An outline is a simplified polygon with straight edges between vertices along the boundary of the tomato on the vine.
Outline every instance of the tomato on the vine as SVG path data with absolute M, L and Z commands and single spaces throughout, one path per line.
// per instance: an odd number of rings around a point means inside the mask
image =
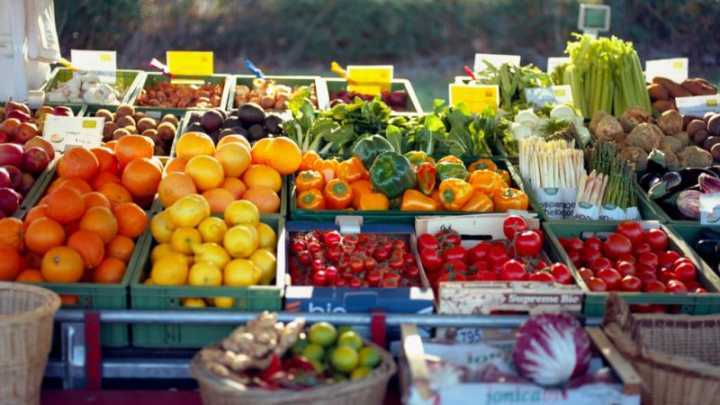
M 524 231 L 517 235 L 514 241 L 515 252 L 518 256 L 525 257 L 538 257 L 542 249 L 542 239 L 538 231 L 532 230 Z
M 573 278 L 571 273 L 569 269 L 565 264 L 561 263 L 555 263 L 550 267 L 550 271 L 552 274 L 553 278 L 562 284 L 573 284 Z
M 650 248 L 654 251 L 663 251 L 667 250 L 668 244 L 668 236 L 662 229 L 656 228 L 647 230 L 644 234 L 644 238 L 645 242 L 649 244 Z
M 604 268 L 596 272 L 596 276 L 603 280 L 607 284 L 608 289 L 613 290 L 619 286 L 619 282 L 621 281 L 622 277 L 618 271 L 612 268 Z
M 443 253 L 443 260 L 447 262 L 453 260 L 465 261 L 466 255 L 466 249 L 461 246 L 454 246 L 446 249 Z
M 524 264 L 519 261 L 514 259 L 510 259 L 503 264 L 500 273 L 500 279 L 506 281 L 517 281 L 525 279 L 527 275 L 526 269 Z
M 500 265 L 509 259 L 507 252 L 504 246 L 500 244 L 492 244 L 488 251 L 487 257 L 493 265 Z
M 427 233 L 420 235 L 417 239 L 417 244 L 418 250 L 431 249 L 437 250 L 439 248 L 439 244 L 438 240 L 434 235 Z
M 473 263 L 479 260 L 485 260 L 490 250 L 491 245 L 485 242 L 480 242 L 466 251 L 466 257 L 468 263 Z
M 528 226 L 527 222 L 523 217 L 516 215 L 508 215 L 503 222 L 503 232 L 505 236 L 508 240 L 513 240 L 516 234 L 518 234 L 524 231 L 528 230 Z
M 421 262 L 424 268 L 429 272 L 433 272 L 439 270 L 442 266 L 443 260 L 438 251 L 434 249 L 424 249 L 420 251 L 420 256 Z

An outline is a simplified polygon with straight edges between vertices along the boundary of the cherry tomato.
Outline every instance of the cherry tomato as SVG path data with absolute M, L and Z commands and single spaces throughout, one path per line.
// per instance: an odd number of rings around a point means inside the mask
M 487 256 L 490 249 L 491 245 L 485 242 L 480 242 L 466 251 L 466 260 L 471 263 L 473 263 L 479 260 L 484 260 Z
M 443 273 L 445 274 L 449 273 L 464 274 L 467 272 L 467 266 L 463 261 L 459 260 L 451 260 L 446 262 L 443 266 Z
M 350 262 L 350 268 L 352 272 L 356 274 L 359 273 L 363 272 L 364 268 L 364 262 L 362 259 L 358 258 L 352 258 Z
M 400 269 L 404 266 L 405 262 L 404 257 L 401 255 L 393 255 L 390 259 L 389 263 L 388 263 L 390 267 L 391 268 L 395 270 Z
M 316 253 L 321 251 L 322 250 L 322 246 L 318 242 L 314 241 L 311 242 L 307 244 L 307 249 L 312 253 Z
M 688 281 L 692 281 L 696 280 L 697 275 L 697 271 L 695 265 L 691 263 L 686 262 L 682 262 L 673 268 L 676 275 L 679 280 L 684 282 Z
M 439 232 L 435 235 L 441 245 L 450 246 L 459 246 L 461 242 L 461 238 L 459 234 L 455 231 L 449 228 L 445 228 Z
M 620 284 L 620 289 L 623 291 L 636 292 L 641 290 L 642 285 L 642 281 L 637 277 L 633 275 L 626 275 L 621 279 Z
M 374 258 L 370 257 L 366 257 L 363 263 L 365 271 L 369 271 L 375 269 L 377 264 L 376 260 Z
M 527 222 L 523 217 L 516 215 L 508 215 L 503 222 L 503 232 L 505 236 L 508 240 L 513 240 L 516 234 L 518 234 L 524 231 L 528 230 L 528 226 Z
M 334 263 L 338 263 L 339 260 L 342 254 L 342 250 L 339 246 L 336 246 L 326 249 L 326 256 L 327 260 Z
M 601 278 L 606 284 L 609 290 L 614 290 L 618 288 L 622 277 L 618 271 L 612 268 L 604 268 L 596 272 L 597 277 Z
M 380 272 L 376 270 L 372 270 L 372 271 L 367 272 L 365 276 L 365 279 L 370 287 L 379 287 L 381 282 L 383 278 L 381 273 Z
M 656 228 L 647 230 L 644 234 L 644 238 L 645 242 L 649 244 L 650 248 L 654 251 L 666 251 L 668 246 L 668 236 L 662 229 Z
M 633 253 L 637 256 L 643 253 L 649 252 L 653 251 L 648 243 L 641 243 L 633 248 Z
M 585 244 L 583 247 L 580 255 L 582 262 L 588 265 L 594 261 L 602 256 L 601 252 L 590 245 Z
M 324 270 L 325 268 L 324 260 L 316 259 L 312 261 L 311 265 L 311 269 L 314 271 Z
M 591 277 L 587 283 L 589 289 L 594 292 L 603 292 L 608 290 L 608 287 L 605 281 L 598 277 Z
M 298 253 L 298 259 L 302 265 L 309 265 L 311 264 L 313 260 L 311 255 L 309 251 L 305 250 Z
M 493 265 L 500 265 L 509 259 L 509 257 L 506 251 L 505 247 L 500 244 L 492 244 L 488 252 L 487 256 L 490 261 Z
M 651 281 L 656 281 L 657 279 L 656 273 L 653 271 L 640 271 L 638 270 L 635 275 L 644 283 L 647 283 Z
M 516 281 L 525 279 L 527 275 L 526 269 L 524 264 L 519 261 L 514 259 L 510 259 L 503 264 L 500 273 L 500 279 L 506 281 Z
M 339 245 L 342 239 L 341 235 L 338 231 L 334 230 L 332 231 L 324 232 L 323 235 L 323 242 L 326 246 L 330 247 Z
M 602 250 L 604 255 L 612 259 L 617 259 L 620 255 L 624 254 L 628 254 L 632 252 L 632 244 L 630 240 L 625 236 L 619 233 L 611 233 L 607 238 L 603 244 Z
M 623 276 L 628 275 L 634 275 L 636 271 L 635 266 L 633 263 L 625 261 L 618 261 L 615 265 L 616 270 L 618 270 Z
M 645 252 L 638 255 L 637 258 L 638 263 L 641 263 L 653 269 L 657 269 L 658 265 L 658 257 L 655 253 L 651 252 Z
M 537 257 L 540 253 L 542 249 L 542 239 L 538 231 L 528 230 L 522 232 L 518 235 L 516 237 L 514 241 L 514 247 L 517 255 L 523 257 Z
M 643 291 L 653 293 L 663 293 L 667 290 L 665 284 L 658 280 L 653 279 L 646 282 L 643 282 Z
M 434 235 L 427 233 L 420 235 L 417 239 L 417 246 L 419 251 L 426 249 L 432 249 L 437 250 L 439 247 L 439 243 L 437 239 Z
M 333 285 L 338 277 L 338 271 L 336 267 L 331 265 L 324 268 L 325 273 L 328 286 L 329 285 Z
M 447 249 L 443 252 L 443 260 L 447 262 L 452 260 L 465 261 L 466 255 L 466 249 L 461 246 L 454 246 Z
M 389 274 L 391 275 L 386 275 L 383 279 L 381 283 L 381 287 L 384 288 L 395 288 L 399 287 L 401 279 L 399 275 L 393 274 Z
M 578 271 L 582 279 L 586 282 L 588 282 L 590 278 L 594 277 L 594 272 L 590 269 L 585 267 L 581 267 Z
M 561 244 L 568 252 L 573 251 L 580 251 L 583 247 L 583 243 L 581 239 L 577 237 L 572 237 L 568 238 L 558 238 Z
M 490 270 L 490 266 L 488 262 L 484 260 L 478 260 L 473 263 L 470 267 L 471 271 L 477 272 L 482 271 L 486 271 Z
M 667 291 L 673 293 L 685 293 L 688 291 L 687 288 L 683 282 L 679 280 L 670 280 L 666 283 L 667 287 Z
M 474 280 L 479 281 L 493 281 L 498 280 L 498 276 L 497 275 L 494 271 L 486 270 L 480 270 L 476 272 L 474 276 Z
M 636 263 L 636 259 L 634 255 L 633 257 L 633 254 L 623 254 L 618 256 L 617 261 L 625 261 L 634 264 Z
M 642 226 L 639 222 L 635 221 L 625 221 L 620 223 L 617 227 L 617 232 L 627 237 L 631 242 L 633 246 L 635 246 L 643 241 L 643 231 Z
M 533 273 L 532 273 L 528 276 L 529 281 L 540 282 L 546 282 L 551 283 L 556 281 L 555 277 L 553 275 L 546 271 L 538 271 Z
M 663 269 L 658 273 L 658 277 L 659 279 L 667 284 L 670 280 L 676 280 L 677 276 L 673 270 L 669 269 Z
M 312 277 L 312 281 L 313 285 L 317 287 L 321 287 L 327 285 L 327 278 L 326 273 L 324 270 L 321 270 L 313 272 Z
M 383 246 L 381 247 L 377 247 L 373 252 L 373 256 L 379 263 L 388 259 L 390 255 L 390 248 L 387 248 Z
M 414 280 L 418 278 L 419 276 L 419 270 L 417 266 L 413 265 L 409 266 L 406 266 L 403 271 L 403 275 L 408 279 L 410 280 Z
M 334 283 L 334 286 L 342 288 L 343 287 L 347 287 L 347 281 L 342 277 L 337 277 Z
M 299 239 L 297 239 L 292 242 L 291 249 L 293 253 L 298 254 L 303 251 L 306 250 L 306 244 L 303 240 Z
M 358 288 L 362 287 L 363 283 L 361 279 L 357 277 L 352 277 L 348 283 L 351 288 Z
M 553 278 L 562 284 L 573 284 L 573 278 L 570 271 L 566 265 L 562 263 L 555 263 L 550 267 L 550 271 L 552 274 Z
M 578 251 L 568 251 L 567 253 L 570 260 L 576 267 L 583 263 L 582 262 L 581 253 Z
M 610 268 L 612 267 L 612 263 L 608 258 L 604 257 L 599 257 L 591 262 L 589 267 L 596 273 L 601 270 L 606 268 Z
M 601 250 L 602 242 L 599 238 L 598 238 L 594 236 L 587 238 L 584 242 L 583 248 L 587 247 L 592 250 L 599 251 Z

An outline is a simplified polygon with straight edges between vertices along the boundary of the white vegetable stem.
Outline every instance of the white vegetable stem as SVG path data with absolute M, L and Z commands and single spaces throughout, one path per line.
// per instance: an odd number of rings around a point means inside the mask
M 533 136 L 528 138 L 519 140 L 519 164 L 521 176 L 534 187 L 543 188 L 565 188 L 578 189 L 579 198 L 585 185 L 584 155 L 581 150 L 574 149 L 574 143 L 561 140 L 546 141 L 540 137 Z

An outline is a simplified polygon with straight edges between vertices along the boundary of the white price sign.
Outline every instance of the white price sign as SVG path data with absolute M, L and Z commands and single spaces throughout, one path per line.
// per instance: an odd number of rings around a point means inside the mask
M 116 80 L 117 62 L 116 51 L 84 50 L 71 49 L 71 62 L 73 66 L 83 71 L 87 71 L 98 72 L 99 77 L 102 82 L 114 84 Z
M 520 66 L 521 56 L 519 55 L 497 54 L 487 54 L 479 53 L 475 54 L 474 67 L 474 72 L 481 72 L 487 68 L 486 62 L 496 67 L 498 67 L 505 63 L 516 66 Z
M 700 212 L 700 223 L 703 225 L 720 225 L 720 193 L 705 194 L 704 193 L 699 196 Z
M 547 64 L 547 68 L 546 70 L 548 74 L 552 73 L 555 69 L 557 66 L 570 62 L 570 58 L 568 57 L 548 57 Z
M 90 148 L 102 145 L 103 131 L 104 123 L 105 119 L 101 117 L 75 117 L 47 115 L 44 124 L 43 137 L 51 143 L 57 152 L 62 152 L 73 147 L 81 147 Z
M 525 97 L 528 102 L 538 107 L 542 107 L 547 104 L 555 105 L 560 104 L 568 104 L 573 105 L 572 90 L 569 85 L 560 85 L 541 88 L 531 88 L 525 89 Z
M 679 97 L 675 99 L 678 110 L 681 114 L 692 116 L 701 117 L 708 112 L 720 112 L 720 95 L 709 95 L 707 96 L 701 96 Z
M 664 77 L 674 81 L 680 83 L 688 78 L 688 67 L 689 63 L 687 58 L 672 58 L 668 59 L 650 60 L 646 61 L 646 66 L 645 71 L 646 81 L 651 82 L 654 77 Z

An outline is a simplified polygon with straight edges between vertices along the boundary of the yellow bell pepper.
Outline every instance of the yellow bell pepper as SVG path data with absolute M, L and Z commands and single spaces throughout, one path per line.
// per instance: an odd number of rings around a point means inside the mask
M 448 210 L 456 211 L 461 209 L 465 203 L 469 201 L 473 194 L 474 189 L 470 184 L 464 180 L 455 178 L 450 178 L 441 182 L 439 188 L 439 194 L 445 208 Z
M 494 204 L 492 199 L 486 194 L 480 191 L 476 190 L 473 194 L 469 201 L 462 206 L 461 210 L 471 212 L 492 212 L 494 209 Z
M 402 196 L 401 209 L 403 211 L 436 211 L 440 205 L 433 198 L 428 196 L 417 190 L 413 189 L 407 189 Z
M 363 211 L 384 211 L 389 209 L 390 203 L 388 199 L 384 194 L 370 191 L 361 194 L 358 198 L 358 203 L 356 209 Z
M 498 193 L 508 186 L 500 174 L 496 172 L 486 169 L 479 170 L 476 170 L 471 173 L 469 181 L 473 188 L 487 195 L 492 196 Z

